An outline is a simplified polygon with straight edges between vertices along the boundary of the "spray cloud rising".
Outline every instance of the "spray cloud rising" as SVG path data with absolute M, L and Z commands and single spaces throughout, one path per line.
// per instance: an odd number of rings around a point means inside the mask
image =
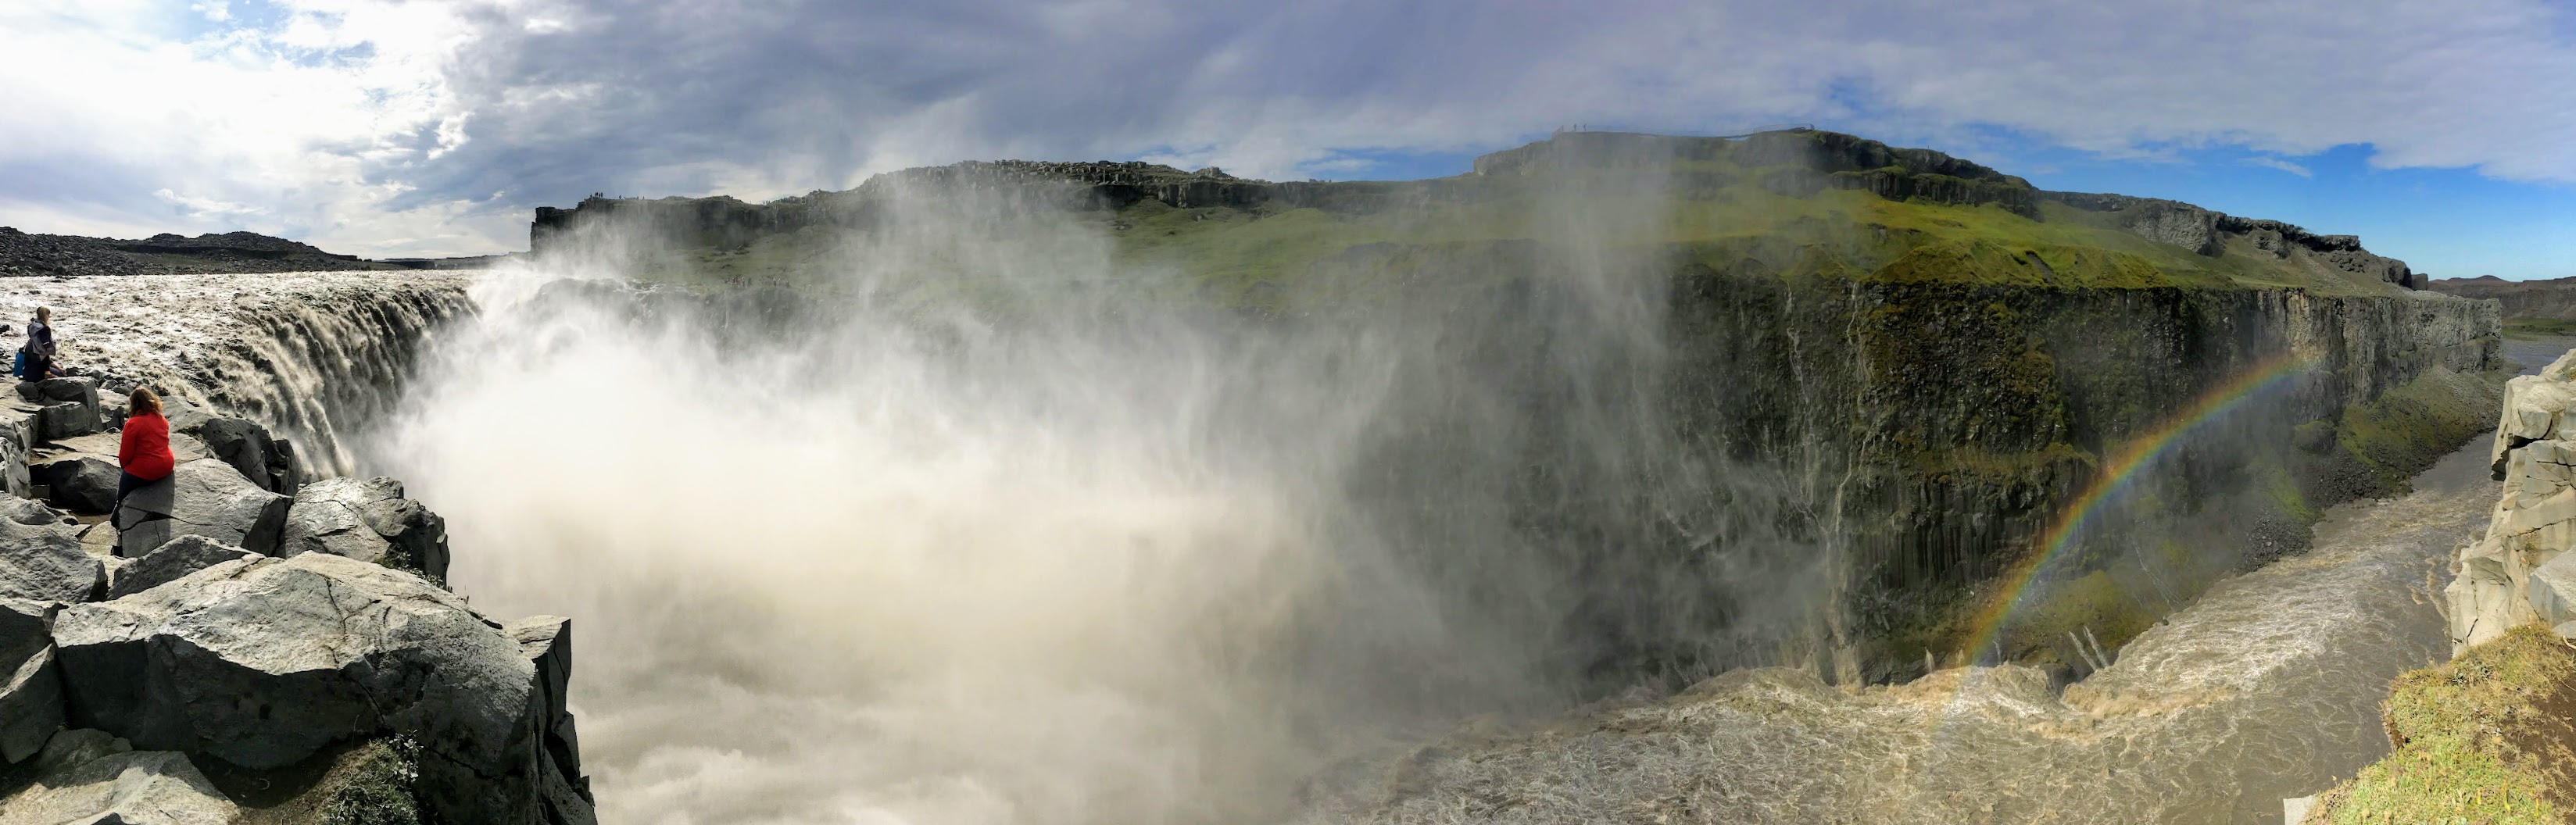
M 553 278 L 618 273 L 632 256 L 569 257 L 483 282 L 481 317 L 446 334 L 404 405 L 364 451 L 451 520 L 460 589 L 502 610 L 574 615 L 581 672 L 574 699 L 607 822 L 1172 822 L 1261 818 L 1291 805 L 1299 783 L 1333 758 L 1415 738 L 1463 713 L 1550 709 L 1598 687 L 1601 672 L 1652 668 L 1732 645 L 1695 627 L 1758 593 L 1814 611 L 1811 565 L 1748 571 L 1709 561 L 1685 578 L 1654 571 L 1641 548 L 1746 540 L 1742 523 L 1712 519 L 1752 476 L 1681 462 L 1659 410 L 1661 288 L 1630 250 L 1659 224 L 1653 208 L 1541 210 L 1527 219 L 1544 276 L 1461 277 L 1422 291 L 1363 261 L 1287 302 L 1317 310 L 1257 318 L 1209 309 L 1177 275 L 1118 261 L 1105 226 L 999 194 L 901 197 L 830 265 L 824 289 L 701 297 Z M 590 248 L 653 248 L 653 237 L 619 237 Z M 1734 582 L 1733 601 L 1699 594 L 1708 580 Z

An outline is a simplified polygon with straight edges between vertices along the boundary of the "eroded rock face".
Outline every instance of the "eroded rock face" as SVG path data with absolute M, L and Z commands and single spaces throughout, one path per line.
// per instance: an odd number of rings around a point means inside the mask
M 2494 477 L 2503 484 L 2487 535 L 2457 553 L 2453 581 L 2446 589 L 2455 651 L 2496 638 L 2512 627 L 2540 619 L 2554 626 L 2576 618 L 2576 558 L 2565 560 L 2566 551 L 2576 547 L 2576 413 L 2576 351 L 2569 351 L 2537 375 L 2517 377 L 2509 383 L 2492 451 Z
M 337 478 L 318 481 L 299 491 L 288 514 L 278 555 L 288 557 L 309 552 L 320 552 L 414 570 L 443 583 L 448 569 L 448 552 L 444 519 L 405 495 L 402 483 L 390 477 L 363 478 Z
M 117 514 L 125 555 L 138 557 L 181 535 L 199 535 L 257 553 L 275 553 L 291 499 L 256 487 L 231 466 L 218 459 L 207 458 L 181 463 L 169 478 L 134 491 L 126 501 L 125 512 Z
M 326 553 L 306 553 L 290 559 L 240 557 L 122 599 L 66 608 L 52 627 L 74 724 L 109 731 L 145 747 L 187 750 L 257 770 L 291 764 L 336 743 L 392 733 L 410 735 L 422 744 L 420 802 L 446 822 L 547 822 L 549 786 L 564 781 L 545 745 L 554 712 L 525 643 L 469 610 L 461 599 L 413 574 Z

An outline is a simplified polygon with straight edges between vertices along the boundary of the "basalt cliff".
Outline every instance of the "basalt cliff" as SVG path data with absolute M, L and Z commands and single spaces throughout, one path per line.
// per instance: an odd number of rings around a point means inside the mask
M 530 245 L 541 262 L 611 261 L 615 270 L 705 293 L 745 318 L 794 316 L 848 291 L 839 266 L 904 244 L 929 220 L 1046 228 L 1104 241 L 1126 271 L 1160 273 L 1158 299 L 1218 309 L 1288 329 L 1391 316 L 1428 329 L 1509 412 L 1420 423 L 1383 434 L 1366 484 L 1417 517 L 1450 505 L 1408 491 L 1486 477 L 1513 503 L 1514 542 L 1542 548 L 1566 589 L 1585 594 L 1560 623 L 1569 667 L 1620 685 L 1654 673 L 1688 678 L 1746 664 L 1797 664 L 1839 682 L 1887 681 L 1966 661 L 2020 660 L 2074 674 L 2100 664 L 2077 638 L 2117 647 L 2221 578 L 2308 546 L 2308 525 L 2335 502 L 2402 493 L 2407 478 L 2493 421 L 2502 365 L 2497 304 L 2428 293 L 2405 263 L 2369 253 L 2356 239 L 2149 198 L 2047 191 L 1969 160 L 1822 131 L 1782 131 L 1731 139 L 1578 132 L 1479 158 L 1468 175 L 1409 182 L 1267 182 L 1141 163 L 976 162 L 883 174 L 854 189 L 751 204 L 728 198 L 607 199 L 537 210 Z M 952 255 L 903 260 L 903 278 L 870 282 L 919 302 L 978 300 L 971 262 Z M 1557 323 L 1570 304 L 1601 311 L 1603 289 L 1641 298 L 1626 340 Z M 1822 585 L 1826 599 L 1783 608 L 1743 581 Z M 2001 598 L 2016 603 L 1995 643 L 1977 643 L 1976 614 Z M 1510 461 L 1466 462 L 1460 438 L 1510 445 Z M 1590 437 L 1605 425 L 1633 429 L 1606 451 Z M 1422 568 L 1455 571 L 1474 559 L 1414 558 Z M 1046 282 L 1065 296 L 1101 285 Z M 1614 499 L 1584 490 L 1644 490 Z

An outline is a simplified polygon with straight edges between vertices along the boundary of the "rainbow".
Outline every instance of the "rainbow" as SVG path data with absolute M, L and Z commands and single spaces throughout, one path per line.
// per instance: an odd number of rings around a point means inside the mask
M 2030 594 L 2032 584 L 2054 559 L 2061 556 L 2132 480 L 2183 441 L 2185 437 L 2273 387 L 2283 383 L 2316 364 L 2319 357 L 2290 354 L 2266 360 L 2202 395 L 2189 407 L 2142 436 L 2131 440 L 2101 465 L 2101 471 L 2087 489 L 2068 506 L 2040 538 L 2040 551 L 2029 555 L 2007 574 L 1997 597 L 1975 615 L 1970 626 L 1970 645 L 1963 650 L 1969 661 L 1997 644 L 2005 622 Z

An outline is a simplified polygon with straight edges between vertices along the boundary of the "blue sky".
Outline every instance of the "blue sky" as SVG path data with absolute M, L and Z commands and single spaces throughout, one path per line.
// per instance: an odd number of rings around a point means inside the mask
M 2563 143 L 2575 130 L 2576 6 L 2564 0 L 2348 0 L 2344 2 L 2149 0 L 2116 4 L 2034 4 L 2019 0 L 1636 1 L 1313 0 L 1292 4 L 1219 0 L 740 0 L 723 4 L 616 0 L 15 0 L 0 7 L 0 226 L 120 236 L 251 229 L 369 256 L 476 254 L 523 248 L 529 210 L 597 193 L 770 197 L 851 186 L 880 171 L 978 158 L 1142 159 L 1271 178 L 1408 178 L 1459 172 L 1472 156 L 1541 136 L 1562 123 L 1695 135 L 1795 121 L 1965 156 L 2052 188 L 2164 197 L 2344 235 L 2440 276 L 2576 276 L 2576 156 Z

